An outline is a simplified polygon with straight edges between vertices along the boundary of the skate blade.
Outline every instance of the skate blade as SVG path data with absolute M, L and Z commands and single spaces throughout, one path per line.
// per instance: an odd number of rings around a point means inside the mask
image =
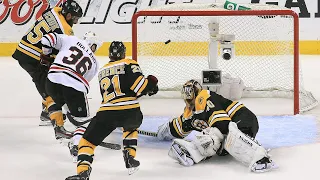
M 68 144 L 70 141 L 70 139 L 60 138 L 57 139 L 57 140 L 59 143 L 60 144 L 64 146 L 68 146 Z
M 128 174 L 131 175 L 138 171 L 139 169 L 139 167 L 131 167 L 133 168 L 128 168 Z
M 253 172 L 258 173 L 262 173 L 266 172 L 276 169 L 280 168 L 279 167 L 279 166 L 272 162 L 272 163 L 269 164 L 267 168 L 265 168 L 257 169 L 253 167 L 251 170 Z
M 47 118 L 40 118 L 40 121 L 39 126 L 52 126 L 51 120 L 45 119 Z
M 41 122 L 40 121 L 39 126 L 52 126 L 51 122 L 46 123 L 48 122 Z
M 77 163 L 77 156 L 72 156 L 73 163 Z

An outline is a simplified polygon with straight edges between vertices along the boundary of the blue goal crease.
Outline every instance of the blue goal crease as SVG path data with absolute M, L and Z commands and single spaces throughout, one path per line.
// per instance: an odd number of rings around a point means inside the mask
M 259 131 L 256 138 L 260 144 L 266 148 L 274 149 L 275 148 L 292 146 L 312 143 L 319 142 L 319 138 L 318 129 L 319 125 L 317 122 L 316 117 L 309 115 L 296 115 L 292 116 L 258 116 L 259 126 Z M 174 117 L 168 116 L 144 116 L 143 122 L 139 129 L 147 131 L 156 132 L 159 126 L 172 119 Z M 169 141 L 158 141 L 155 137 L 151 137 L 143 135 L 139 135 L 139 146 L 145 147 L 156 148 L 166 148 L 170 146 L 171 142 Z M 191 133 L 187 138 L 192 139 L 195 133 Z

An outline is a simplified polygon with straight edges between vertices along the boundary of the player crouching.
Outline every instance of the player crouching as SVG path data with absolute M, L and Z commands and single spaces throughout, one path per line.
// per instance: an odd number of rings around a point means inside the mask
M 50 116 L 54 116 L 55 120 L 63 121 L 62 112 L 62 106 L 66 105 L 67 112 L 67 116 L 70 122 L 77 127 L 74 133 L 66 131 L 62 125 L 58 124 L 53 125 L 56 137 L 62 136 L 70 139 L 72 136 L 73 143 L 69 147 L 72 155 L 76 158 L 77 156 L 77 146 L 90 120 L 89 113 L 89 107 L 87 99 L 87 94 L 89 91 L 89 83 L 98 72 L 99 64 L 94 54 L 101 44 L 101 43 L 95 33 L 91 32 L 86 32 L 82 40 L 75 36 L 70 36 L 54 33 L 50 33 L 44 36 L 41 40 L 43 47 L 43 55 L 41 55 L 41 63 L 50 67 L 47 78 L 46 85 L 46 89 L 48 93 L 53 99 L 56 106 L 52 106 L 48 109 Z M 53 62 L 49 56 L 53 51 L 53 49 L 60 50 Z
M 203 90 L 200 84 L 194 80 L 190 80 L 183 85 L 182 91 L 182 95 L 185 102 L 186 106 L 182 115 L 159 127 L 158 134 L 158 139 L 174 139 L 171 147 L 169 151 L 169 156 L 177 161 L 182 165 L 187 166 L 191 166 L 217 154 L 218 156 L 230 154 L 236 159 L 248 166 L 252 172 L 263 172 L 268 171 L 276 167 L 266 150 L 254 139 L 258 131 L 258 122 L 256 116 L 240 102 L 230 100 L 209 90 Z M 191 142 L 181 139 L 188 135 L 193 130 L 202 132 L 196 136 Z

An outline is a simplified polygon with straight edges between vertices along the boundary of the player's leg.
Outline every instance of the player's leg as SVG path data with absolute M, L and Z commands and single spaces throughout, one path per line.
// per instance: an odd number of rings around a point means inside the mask
M 263 147 L 253 138 L 245 134 L 239 130 L 236 123 L 230 121 L 229 126 L 229 132 L 225 141 L 224 147 L 230 154 L 231 155 L 239 161 L 249 166 L 249 169 L 254 172 L 264 172 L 276 168 L 275 164 L 273 162 L 270 157 L 267 150 Z
M 79 142 L 83 135 L 91 119 L 90 117 L 89 106 L 86 93 L 79 91 L 76 90 L 72 88 L 64 86 L 62 86 L 62 89 L 63 97 L 67 106 L 68 111 L 67 116 L 70 122 L 75 126 L 76 126 L 76 129 L 73 134 L 72 141 L 68 144 L 70 152 L 74 159 L 76 161 L 78 149 L 77 150 Z
M 78 180 L 82 178 L 84 179 L 89 178 L 91 170 L 91 165 L 93 162 L 94 153 L 96 146 L 98 146 L 116 127 L 114 123 L 113 122 L 118 120 L 120 119 L 112 119 L 109 114 L 108 111 L 101 111 L 103 112 L 98 112 L 97 114 L 91 121 L 79 143 L 78 147 L 79 149 L 78 154 L 77 171 L 77 175 L 71 176 L 65 179 L 68 180 Z
M 259 127 L 258 120 L 255 114 L 245 107 L 242 107 L 237 113 L 233 118 L 232 116 L 232 121 L 236 123 L 240 131 L 245 134 L 253 138 L 255 138 L 257 133 L 258 133 Z M 217 153 L 217 155 L 222 156 L 228 155 L 229 154 L 222 146 L 221 148 Z
M 256 115 L 247 108 L 246 107 L 242 107 L 237 113 L 233 118 L 232 116 L 232 121 L 236 123 L 240 131 L 249 136 L 255 138 L 257 133 L 259 129 L 258 119 L 257 119 Z
M 138 136 L 138 132 L 137 130 L 140 126 L 142 122 L 143 116 L 140 110 L 140 108 L 136 108 L 134 109 L 126 110 L 122 111 L 123 121 L 121 121 L 123 129 L 123 148 L 124 146 L 123 154 L 125 165 L 128 170 L 129 176 L 137 171 L 140 164 L 140 162 L 139 161 L 135 159 L 136 155 Z
M 49 114 L 50 118 L 51 119 L 54 126 L 54 128 L 56 139 L 64 138 L 69 139 L 73 136 L 73 133 L 72 133 L 68 131 L 64 128 L 64 117 L 62 111 L 62 107 L 65 103 L 65 100 L 63 95 L 62 88 L 63 86 L 59 84 L 53 83 L 48 79 L 47 80 L 46 85 L 46 89 L 49 95 L 46 99 Z

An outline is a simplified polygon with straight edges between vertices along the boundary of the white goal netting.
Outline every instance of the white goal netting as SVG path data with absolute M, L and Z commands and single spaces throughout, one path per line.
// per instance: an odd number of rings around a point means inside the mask
M 310 92 L 306 91 L 303 87 L 303 78 L 301 70 L 298 68 L 299 63 L 294 55 L 295 48 L 294 44 L 299 42 L 294 39 L 296 25 L 293 16 L 289 14 L 275 15 L 261 15 L 262 12 L 266 10 L 278 13 L 282 10 L 288 10 L 277 6 L 269 5 L 244 5 L 260 13 L 260 15 L 240 15 L 236 13 L 240 11 L 232 11 L 233 14 L 224 15 L 219 13 L 230 10 L 224 9 L 223 4 L 216 3 L 214 4 L 175 4 L 156 7 L 140 11 L 141 12 L 148 13 L 138 17 L 137 22 L 137 33 L 132 35 L 136 37 L 137 53 L 137 59 L 145 74 L 153 74 L 157 76 L 159 80 L 159 87 L 163 95 L 172 98 L 179 95 L 180 88 L 188 79 L 201 79 L 201 71 L 209 68 L 211 60 L 216 62 L 216 68 L 221 69 L 224 74 L 228 73 L 233 77 L 240 77 L 244 82 L 246 87 L 244 97 L 271 97 L 294 98 L 299 99 L 300 112 L 306 111 L 316 106 L 317 102 Z M 216 52 L 216 57 L 212 58 L 212 53 L 209 49 L 210 36 L 208 25 L 212 21 L 219 22 L 219 34 L 231 34 L 235 36 L 234 45 L 234 57 L 229 60 L 223 60 L 220 52 L 221 46 L 219 43 Z M 295 81 L 299 86 L 299 92 L 294 97 L 294 85 Z M 178 16 L 173 16 L 170 13 L 176 11 L 185 12 Z M 209 15 L 201 15 L 202 12 L 216 12 Z M 298 72 L 298 76 L 294 76 L 294 71 Z M 211 52 L 210 58 L 208 57 Z

